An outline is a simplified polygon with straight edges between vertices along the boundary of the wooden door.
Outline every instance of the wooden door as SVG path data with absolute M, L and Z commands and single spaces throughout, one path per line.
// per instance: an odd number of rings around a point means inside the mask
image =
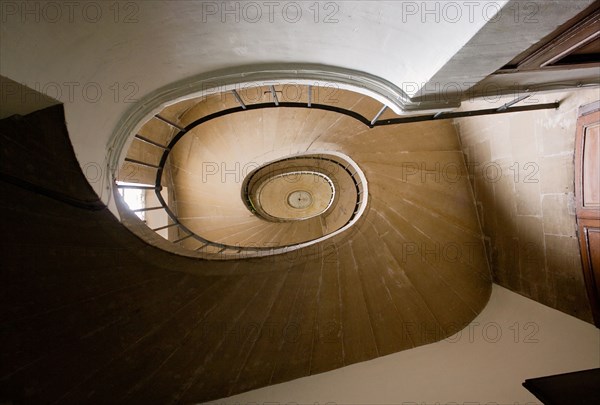
M 600 101 L 581 109 L 577 127 L 576 150 L 576 175 L 577 217 L 581 253 L 586 286 L 596 326 L 600 327 Z

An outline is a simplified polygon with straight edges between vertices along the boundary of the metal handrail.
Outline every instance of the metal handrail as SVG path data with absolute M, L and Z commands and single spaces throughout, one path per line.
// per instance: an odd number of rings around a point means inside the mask
M 246 105 L 234 89 L 233 94 L 240 106 L 216 112 L 197 119 L 186 127 L 182 127 L 171 121 L 157 114 L 155 118 L 178 131 L 171 139 L 167 145 L 162 145 L 136 134 L 136 138 L 164 150 L 158 165 L 137 160 L 126 158 L 127 162 L 157 169 L 155 187 L 145 185 L 144 189 L 154 189 L 161 207 L 144 208 L 133 212 L 159 209 L 163 208 L 173 223 L 153 230 L 157 232 L 170 227 L 177 227 L 187 235 L 171 242 L 177 243 L 192 238 L 203 244 L 196 251 L 202 250 L 210 246 L 220 249 L 217 255 L 230 250 L 236 253 L 249 252 L 265 252 L 290 249 L 306 244 L 307 242 L 296 243 L 274 247 L 248 246 L 237 246 L 211 241 L 197 234 L 180 222 L 177 216 L 170 208 L 162 196 L 162 175 L 170 153 L 174 147 L 184 135 L 196 127 L 211 120 L 227 115 L 245 111 L 270 108 L 309 108 L 335 112 L 351 117 L 367 126 L 372 126 L 371 122 L 361 115 L 350 110 L 324 104 L 284 102 L 277 100 L 273 103 L 263 103 Z M 353 181 L 357 194 L 357 199 L 352 214 L 348 220 L 340 229 L 348 225 L 356 216 L 359 211 L 359 207 L 364 200 L 359 186 L 362 182 L 356 176 L 357 172 L 352 173 L 349 169 L 352 163 L 344 164 L 323 154 L 309 154 L 283 158 L 276 162 L 281 162 L 296 159 L 316 158 L 334 163 L 343 169 Z M 250 211 L 256 213 L 257 211 L 246 191 L 244 202 Z M 120 185 L 119 188 L 140 188 L 140 186 L 128 185 Z M 258 172 L 261 168 L 254 170 L 254 174 Z
M 369 128 L 387 125 L 396 125 L 405 123 L 473 116 L 545 109 L 558 108 L 559 102 L 518 107 L 511 107 L 522 99 L 495 109 L 458 112 L 449 112 L 426 115 L 405 117 L 380 120 L 387 107 L 383 105 L 373 119 L 369 119 L 358 113 L 344 108 L 323 104 L 316 104 L 312 102 L 312 86 L 308 85 L 308 103 L 286 102 L 279 101 L 274 86 L 269 87 L 274 101 L 269 103 L 245 104 L 235 89 L 231 91 L 240 106 L 223 110 L 207 115 L 196 120 L 185 127 L 181 127 L 176 123 L 157 114 L 154 118 L 178 131 L 171 139 L 167 145 L 163 145 L 137 134 L 134 136 L 139 140 L 162 149 L 163 153 L 158 165 L 128 158 L 124 159 L 130 163 L 157 169 L 155 186 L 118 185 L 122 188 L 154 189 L 161 206 L 142 209 L 137 211 L 145 211 L 163 208 L 174 223 L 153 230 L 157 231 L 175 226 L 181 229 L 187 236 L 171 242 L 176 243 L 192 238 L 203 244 L 195 251 L 200 251 L 210 246 L 220 249 L 218 253 L 230 250 L 240 253 L 246 251 L 262 252 L 292 248 L 306 244 L 306 242 L 275 247 L 245 246 L 241 247 L 210 241 L 198 235 L 182 224 L 161 195 L 162 187 L 162 176 L 167 160 L 172 149 L 186 133 L 200 125 L 215 119 L 231 114 L 261 109 L 276 108 L 304 108 L 328 111 L 345 115 L 358 121 Z M 358 171 L 351 172 L 352 163 L 345 165 L 322 154 L 306 154 L 276 160 L 280 162 L 296 159 L 305 159 L 309 156 L 318 156 L 323 160 L 332 162 L 343 168 L 353 181 L 356 189 L 357 197 L 355 207 L 349 220 L 340 230 L 354 220 L 366 198 L 365 192 L 366 186 L 357 175 Z M 248 186 L 250 182 L 251 175 L 245 183 L 242 200 L 251 212 L 256 214 L 257 210 L 248 194 Z M 259 173 L 261 168 L 257 168 L 253 174 Z
M 173 222 L 172 226 L 176 226 L 189 235 L 184 238 L 171 242 L 178 243 L 191 237 L 203 244 L 199 249 L 203 249 L 209 245 L 221 249 L 218 253 L 233 249 L 237 254 L 241 251 L 270 251 L 275 247 L 250 247 L 229 245 L 208 240 L 197 234 L 180 222 L 177 216 L 170 208 L 162 196 L 162 176 L 167 160 L 172 149 L 184 135 L 196 127 L 217 118 L 227 115 L 245 111 L 270 108 L 306 108 L 319 109 L 343 114 L 356 120 L 367 126 L 372 126 L 371 122 L 365 117 L 350 110 L 324 104 L 285 102 L 281 102 L 275 98 L 276 102 L 272 103 L 262 103 L 246 105 L 234 89 L 232 93 L 241 106 L 219 111 L 200 118 L 185 127 L 181 127 L 176 123 L 157 114 L 155 118 L 178 131 L 171 139 L 167 145 L 158 145 L 163 151 L 160 162 L 156 165 L 130 159 L 126 159 L 129 163 L 134 163 L 157 169 L 155 184 L 155 191 L 159 203 Z M 352 221 L 358 212 L 357 208 L 363 200 L 359 188 L 360 181 L 356 179 L 356 172 L 352 173 L 347 169 L 352 165 L 343 166 L 336 160 L 320 155 L 320 159 L 332 162 L 343 168 L 352 179 L 357 191 L 357 200 L 351 217 L 342 228 Z M 252 204 L 251 199 L 247 197 L 242 199 L 251 212 L 258 212 Z M 306 242 L 280 246 L 276 249 L 293 248 Z M 278 161 L 307 158 L 305 155 L 281 159 Z M 139 139 L 144 141 L 147 139 Z

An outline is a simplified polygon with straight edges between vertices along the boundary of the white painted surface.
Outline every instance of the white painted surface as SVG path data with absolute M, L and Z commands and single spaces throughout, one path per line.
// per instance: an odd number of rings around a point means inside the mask
M 494 14 L 506 1 L 485 1 L 467 7 L 461 0 L 460 18 L 441 2 L 428 13 L 424 2 L 400 1 L 276 2 L 278 6 L 270 6 L 265 2 L 254 2 L 261 10 L 261 17 L 247 7 L 247 2 L 172 2 L 150 1 L 128 2 L 1 2 L 0 74 L 59 99 L 65 103 L 67 123 L 78 159 L 84 170 L 93 167 L 94 175 L 88 178 L 99 195 L 108 187 L 106 174 L 100 178 L 95 173 L 96 166 L 105 167 L 105 148 L 118 122 L 135 100 L 169 83 L 217 69 L 259 63 L 288 62 L 327 64 L 363 71 L 383 78 L 401 87 L 408 83 L 416 83 L 409 90 L 413 93 L 450 59 Z M 303 5 L 300 18 L 295 13 L 297 4 Z M 221 14 L 223 6 L 235 12 Z M 329 14 L 330 23 L 324 22 Z
M 390 404 L 455 403 L 484 404 L 488 403 L 507 404 L 539 404 L 536 398 L 520 385 L 525 379 L 600 367 L 600 331 L 592 325 L 523 297 L 494 284 L 490 301 L 484 310 L 470 325 L 457 335 L 436 343 L 328 372 L 249 392 L 226 399 L 210 402 L 215 405 L 240 404 L 286 404 L 290 403 L 309 404 Z

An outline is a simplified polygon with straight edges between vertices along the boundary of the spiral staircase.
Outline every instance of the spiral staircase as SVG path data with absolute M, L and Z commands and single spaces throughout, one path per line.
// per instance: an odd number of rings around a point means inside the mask
M 559 66 L 573 50 L 595 50 L 573 30 L 597 18 L 597 1 L 393 2 L 3 2 L 0 40 L 0 403 L 140 404 L 198 403 L 345 367 L 405 350 L 417 357 L 414 350 L 460 331 L 485 308 L 493 285 L 464 154 L 452 118 L 557 108 L 560 103 L 512 106 L 539 92 L 598 85 L 597 65 Z M 492 236 L 487 254 L 501 285 L 577 317 L 589 312 L 577 266 L 563 264 L 577 256 L 577 246 L 568 244 L 548 257 L 561 277 L 552 277 L 542 255 L 524 266 L 516 234 L 527 246 L 534 233 L 536 245 L 545 252 L 545 229 L 527 231 L 532 222 L 513 219 L 502 225 L 505 213 L 518 212 L 481 194 L 482 206 L 502 228 L 497 244 Z M 450 362 L 426 361 L 439 375 L 455 374 L 434 384 L 424 367 L 415 378 L 425 389 L 451 385 L 458 375 Z M 510 96 L 513 102 L 479 111 L 454 111 L 466 99 Z M 368 381 L 391 369 L 360 365 Z M 243 12 L 262 6 L 262 21 L 248 21 Z M 568 137 L 557 136 L 551 154 L 567 150 Z M 303 8 L 303 19 L 290 21 L 286 6 Z M 511 360 L 497 362 L 485 353 L 486 368 L 492 363 L 507 370 L 514 366 Z M 499 389 L 497 374 L 480 386 Z M 571 211 L 570 199 L 562 196 L 564 217 Z M 563 125 L 564 112 L 551 118 L 556 127 Z M 547 284 L 530 296 L 529 285 Z M 537 357 L 524 356 L 521 363 L 537 363 Z M 560 299 L 553 285 L 564 281 Z M 404 376 L 416 371 L 404 364 Z M 469 365 L 469 376 L 481 371 Z M 448 349 L 456 362 L 459 351 Z
M 2 359 L 0 382 L 2 389 L 25 401 L 80 403 L 189 403 L 209 400 L 338 368 L 437 341 L 462 329 L 484 308 L 491 290 L 491 280 L 467 172 L 454 127 L 450 121 L 423 122 L 401 125 L 377 125 L 378 121 L 396 116 L 371 97 L 341 89 L 333 94 L 315 86 L 298 86 L 294 97 L 283 84 L 215 94 L 173 103 L 145 122 L 133 135 L 114 187 L 122 191 L 139 190 L 155 203 L 133 210 L 117 194 L 120 222 L 97 200 L 78 169 L 59 106 L 35 113 L 23 120 L 5 120 L 3 132 L 17 151 L 29 142 L 61 138 L 63 143 L 46 142 L 47 159 L 34 162 L 30 179 L 34 193 L 9 184 L 8 199 L 25 203 L 5 205 L 6 223 L 18 230 L 19 211 L 45 207 L 31 218 L 32 232 L 62 241 L 53 254 L 81 263 L 81 271 L 61 270 L 60 260 L 47 264 L 54 269 L 28 287 L 36 298 L 25 302 L 17 288 L 5 298 L 4 325 L 15 333 L 3 335 L 2 343 L 10 355 Z M 24 278 L 36 270 L 35 259 L 17 251 L 11 253 Z M 162 213 L 163 225 L 153 228 L 141 214 Z M 19 166 L 16 157 L 4 161 L 5 173 Z M 35 173 L 48 173 L 48 182 L 40 185 Z M 100 248 L 87 255 L 85 245 Z
M 235 90 L 172 104 L 146 122 L 136 134 L 118 176 L 120 188 L 154 191 L 160 204 L 139 208 L 135 211 L 165 210 L 168 223 L 153 229 L 178 246 L 210 259 L 283 253 L 321 242 L 346 230 L 359 220 L 369 201 L 368 181 L 360 167 L 349 155 L 369 153 L 363 138 L 371 137 L 378 120 L 385 118 L 387 108 L 371 98 L 346 90 L 284 83 L 278 86 L 246 87 L 239 93 Z M 426 188 L 428 183 L 446 183 L 451 189 L 464 173 L 464 163 L 448 158 L 441 160 L 436 155 L 429 169 L 425 161 L 401 149 L 402 159 L 389 163 L 396 155 L 377 156 L 379 161 L 366 163 L 396 166 L 398 180 Z M 390 151 L 398 148 L 396 130 L 393 126 L 378 131 L 389 139 L 374 146 Z M 305 206 L 293 206 L 290 196 L 299 196 L 307 200 Z M 151 242 L 157 240 L 137 226 L 137 230 Z M 386 203 L 396 201 L 386 194 L 382 200 Z M 357 142 L 349 143 L 350 137 L 356 137 Z M 169 192 L 165 201 L 165 185 Z M 453 218 L 457 225 L 461 220 Z

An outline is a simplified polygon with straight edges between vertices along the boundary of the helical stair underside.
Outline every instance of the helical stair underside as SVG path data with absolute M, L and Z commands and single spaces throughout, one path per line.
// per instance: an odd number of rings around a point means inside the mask
M 2 387 L 16 387 L 44 372 L 44 383 L 17 397 L 76 403 L 188 403 L 220 398 L 248 390 L 342 367 L 440 340 L 462 329 L 485 307 L 491 291 L 491 280 L 467 171 L 453 123 L 444 121 L 373 127 L 335 108 L 373 118 L 382 105 L 370 97 L 347 91 L 313 91 L 309 102 L 306 86 L 298 86 L 293 98 L 282 84 L 274 87 L 280 106 L 252 109 L 252 105 L 274 103 L 269 86 L 238 91 L 246 109 L 194 124 L 205 117 L 241 106 L 232 93 L 221 93 L 172 104 L 146 122 L 132 138 L 126 160 L 116 179 L 152 193 L 159 190 L 173 215 L 158 236 L 120 201 L 121 224 L 115 221 L 106 209 L 94 212 L 71 206 L 51 205 L 52 219 L 37 218 L 74 235 L 65 245 L 102 244 L 119 256 L 73 257 L 93 269 L 75 276 L 86 288 L 56 292 L 36 333 L 26 341 L 2 339 L 20 355 L 2 360 Z M 24 303 L 7 316 L 7 322 L 26 322 L 17 315 L 34 303 Z M 47 279 L 38 288 L 43 292 L 57 284 Z M 61 330 L 52 326 L 60 319 L 71 319 Z M 79 226 L 74 228 L 62 217 L 78 218 Z M 156 188 L 157 172 L 167 151 L 159 177 L 162 189 Z M 71 173 L 73 187 L 85 181 Z M 284 106 L 286 102 L 300 102 L 307 106 Z M 335 109 L 318 109 L 314 105 L 328 105 Z M 20 300 L 16 291 L 6 299 Z
M 295 368 L 299 361 L 306 375 L 430 342 L 458 331 L 484 307 L 490 292 L 491 282 L 470 185 L 454 127 L 449 121 L 372 128 L 352 115 L 375 117 L 383 106 L 374 99 L 346 90 L 290 85 L 251 87 L 171 104 L 143 125 L 130 147 L 122 173 L 154 184 L 158 167 L 161 186 L 168 186 L 170 219 L 166 239 L 175 243 L 157 245 L 179 253 L 211 259 L 235 259 L 265 255 L 275 255 L 255 262 L 282 278 L 273 284 L 254 287 L 255 299 L 261 300 L 260 291 L 271 290 L 267 311 L 259 315 L 262 322 L 280 318 L 283 310 L 288 321 L 299 318 L 313 326 L 300 345 L 291 350 L 284 341 L 277 349 L 254 344 L 236 379 L 245 381 L 246 369 L 261 368 L 265 359 L 252 356 L 266 352 L 283 359 L 270 364 L 262 383 L 283 381 L 278 368 Z M 245 262 L 237 260 L 236 274 L 244 273 Z M 129 216 L 129 225 L 138 232 L 142 226 Z M 157 242 L 143 229 L 139 234 Z M 305 247 L 286 254 L 289 247 Z M 395 116 L 388 111 L 380 119 Z

